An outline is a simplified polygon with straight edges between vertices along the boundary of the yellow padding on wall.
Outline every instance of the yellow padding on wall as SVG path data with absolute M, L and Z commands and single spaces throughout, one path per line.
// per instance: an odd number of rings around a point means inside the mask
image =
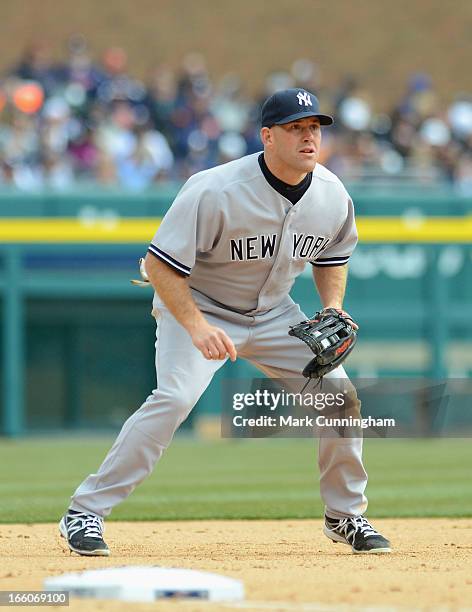
M 97 217 L 92 219 L 62 218 L 4 218 L 0 220 L 0 243 L 149 243 L 153 236 L 160 222 L 161 218 L 118 218 L 114 219 Z M 361 243 L 452 243 L 472 243 L 472 216 L 466 217 L 423 217 L 413 218 L 391 217 L 357 217 L 357 223 Z

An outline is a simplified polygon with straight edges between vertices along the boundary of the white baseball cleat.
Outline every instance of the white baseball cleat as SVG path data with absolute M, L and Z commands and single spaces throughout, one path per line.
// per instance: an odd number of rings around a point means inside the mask
M 109 556 L 110 552 L 108 547 L 103 539 L 104 523 L 101 517 L 91 514 L 76 511 L 69 509 L 59 524 L 61 536 L 65 538 L 71 551 L 81 555 L 90 556 Z
M 367 519 L 363 516 L 338 519 L 331 518 L 325 515 L 324 534 L 335 543 L 343 543 L 351 546 L 354 553 L 359 554 L 391 553 L 390 542 L 373 528 Z

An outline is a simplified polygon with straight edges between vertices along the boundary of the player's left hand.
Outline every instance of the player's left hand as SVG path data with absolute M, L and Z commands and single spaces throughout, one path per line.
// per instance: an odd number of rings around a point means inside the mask
M 302 340 L 311 350 L 315 356 L 305 367 L 302 372 L 303 376 L 307 378 L 321 378 L 342 364 L 355 346 L 357 335 L 352 318 L 344 310 L 333 307 L 325 307 L 322 311 L 318 311 L 311 319 L 303 321 L 296 325 L 290 326 L 289 335 Z

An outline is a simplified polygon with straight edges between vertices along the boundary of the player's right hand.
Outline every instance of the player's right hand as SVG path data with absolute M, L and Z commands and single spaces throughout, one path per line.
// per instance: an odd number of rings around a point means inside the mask
M 207 324 L 190 333 L 195 347 L 199 349 L 206 360 L 223 360 L 228 356 L 234 362 L 237 356 L 237 351 L 232 341 L 223 329 Z

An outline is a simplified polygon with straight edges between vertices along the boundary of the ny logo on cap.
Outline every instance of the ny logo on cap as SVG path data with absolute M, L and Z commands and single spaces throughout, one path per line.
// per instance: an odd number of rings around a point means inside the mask
M 299 105 L 305 104 L 305 106 L 312 106 L 312 103 L 311 98 L 308 92 L 302 92 L 300 91 L 297 95 Z

